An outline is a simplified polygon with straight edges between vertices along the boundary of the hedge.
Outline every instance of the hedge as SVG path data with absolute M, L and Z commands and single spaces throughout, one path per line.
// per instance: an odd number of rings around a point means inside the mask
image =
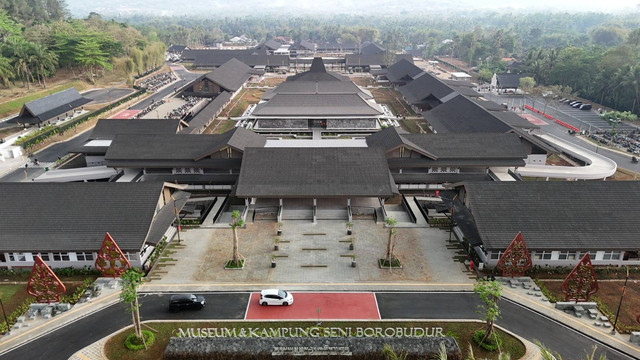
M 155 340 L 155 336 L 151 331 L 147 330 L 142 330 L 142 336 L 144 340 L 144 343 L 137 337 L 135 333 L 130 334 L 125 340 L 125 344 L 126 348 L 133 351 L 137 351 L 145 349 L 145 343 L 147 348 L 153 344 Z
M 48 130 L 21 143 L 21 145 L 24 149 L 28 149 L 42 142 L 53 135 L 58 133 L 62 134 L 67 130 L 74 128 L 80 124 L 96 117 L 114 108 L 119 106 L 128 101 L 145 93 L 146 89 L 142 89 L 121 99 L 114 103 L 108 105 L 93 112 L 81 116 L 69 122 L 57 127 Z

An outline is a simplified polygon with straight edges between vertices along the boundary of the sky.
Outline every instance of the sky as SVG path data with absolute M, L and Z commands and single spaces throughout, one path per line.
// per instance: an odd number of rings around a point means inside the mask
M 612 1 L 592 0 L 428 0 L 266 0 L 242 0 L 238 1 L 218 0 L 190 0 L 186 1 L 164 0 L 112 0 L 108 1 L 66 0 L 70 11 L 76 16 L 84 17 L 92 11 L 105 15 L 127 15 L 138 14 L 171 15 L 191 14 L 202 16 L 226 16 L 268 13 L 298 13 L 302 14 L 333 13 L 352 13 L 363 14 L 363 9 L 370 13 L 399 14 L 415 12 L 444 11 L 449 12 L 474 10 L 539 11 L 558 11 L 581 12 L 585 11 L 608 12 L 640 12 L 640 0 L 616 0 Z

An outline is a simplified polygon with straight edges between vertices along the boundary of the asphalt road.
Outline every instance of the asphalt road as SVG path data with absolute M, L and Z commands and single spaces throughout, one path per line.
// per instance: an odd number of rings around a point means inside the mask
M 472 293 L 375 293 L 382 319 L 478 319 L 477 309 L 480 303 L 476 295 Z M 502 317 L 495 323 L 531 341 L 538 340 L 546 346 L 561 354 L 563 359 L 568 360 L 583 358 L 586 351 L 590 350 L 594 344 L 594 340 L 541 315 L 510 301 L 504 300 L 499 303 Z M 621 359 L 633 359 L 602 344 L 598 346 L 598 353 L 606 354 L 608 360 Z
M 2 356 L 2 360 L 29 359 L 65 360 L 78 350 L 118 330 L 131 324 L 131 315 L 125 311 L 124 304 L 118 303 L 31 342 Z M 479 303 L 476 295 L 472 293 L 375 293 L 382 319 L 478 319 L 477 307 Z M 594 344 L 593 340 L 549 319 L 509 301 L 501 301 L 500 306 L 503 317 L 496 323 L 532 341 L 537 339 L 547 346 L 559 352 L 565 360 L 583 358 L 582 354 Z M 168 300 L 171 295 L 143 295 L 140 299 L 142 320 L 213 319 L 243 320 L 250 293 L 214 293 L 205 295 L 207 303 L 202 311 L 183 311 L 179 313 L 168 313 Z M 599 345 L 600 352 L 607 355 L 608 360 L 632 359 L 603 345 Z
M 602 146 L 587 142 L 575 136 L 568 134 L 568 129 L 560 125 L 556 124 L 541 116 L 527 110 L 526 113 L 536 116 L 549 124 L 540 126 L 540 131 L 544 134 L 546 133 L 554 135 L 564 140 L 591 150 L 606 156 L 615 162 L 620 168 L 640 172 L 640 163 L 631 163 L 631 154 L 622 154 L 609 150 Z M 506 103 L 513 107 L 522 104 L 522 96 L 506 95 L 498 95 L 486 93 L 482 93 L 482 95 L 497 103 Z M 568 118 L 568 115 L 561 113 L 559 117 L 551 105 L 547 107 L 552 109 L 547 112 L 556 117 L 575 126 L 584 130 L 589 130 L 587 125 L 579 123 L 577 120 Z M 527 99 L 527 104 L 530 105 L 531 101 Z
M 109 103 L 119 99 L 134 92 L 134 89 L 122 88 L 110 88 L 108 89 L 100 89 L 90 90 L 82 94 L 82 96 L 94 101 L 89 104 L 98 104 Z

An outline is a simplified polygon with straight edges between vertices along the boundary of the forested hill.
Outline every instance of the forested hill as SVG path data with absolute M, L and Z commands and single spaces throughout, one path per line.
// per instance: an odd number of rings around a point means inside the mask
M 120 80 L 129 79 L 136 73 L 142 73 L 163 64 L 165 47 L 153 34 L 146 36 L 134 28 L 124 23 L 103 20 L 99 15 L 94 14 L 84 19 L 69 19 L 65 2 L 61 0 L 0 0 L 0 83 L 5 87 L 22 86 L 28 89 L 35 84 L 41 87 L 46 87 L 47 79 L 55 74 L 61 68 L 72 70 L 78 79 L 93 82 L 108 74 Z

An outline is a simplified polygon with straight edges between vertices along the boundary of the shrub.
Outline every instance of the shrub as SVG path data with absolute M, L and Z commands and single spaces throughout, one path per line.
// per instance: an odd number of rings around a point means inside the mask
M 76 289 L 74 293 L 70 295 L 65 295 L 61 296 L 60 301 L 62 303 L 66 303 L 75 304 L 81 299 L 85 292 L 91 285 L 94 281 L 94 279 L 90 278 L 88 278 L 84 280 L 82 285 L 77 288 Z
M 379 259 L 379 263 L 380 267 L 385 268 L 401 268 L 402 266 L 400 261 L 398 258 L 394 257 L 391 261 L 391 265 L 386 259 Z
M 142 339 L 138 338 L 135 333 L 130 334 L 125 341 L 125 347 L 130 350 L 135 351 L 144 350 L 146 345 L 147 347 L 151 346 L 154 342 L 155 338 L 154 334 L 148 330 L 142 330 L 142 336 L 144 340 L 143 344 Z
M 6 317 L 9 324 L 9 327 L 13 326 L 17 321 L 18 317 L 19 317 L 25 314 L 29 308 L 30 304 L 35 303 L 35 298 L 30 296 L 10 314 Z M 5 333 L 8 331 L 7 324 L 3 321 L 0 325 L 0 333 Z
M 483 349 L 489 351 L 495 351 L 499 349 L 502 344 L 502 341 L 496 332 L 494 331 L 492 335 L 486 342 L 481 342 L 485 334 L 485 330 L 483 329 L 474 332 L 473 337 L 474 342 Z

